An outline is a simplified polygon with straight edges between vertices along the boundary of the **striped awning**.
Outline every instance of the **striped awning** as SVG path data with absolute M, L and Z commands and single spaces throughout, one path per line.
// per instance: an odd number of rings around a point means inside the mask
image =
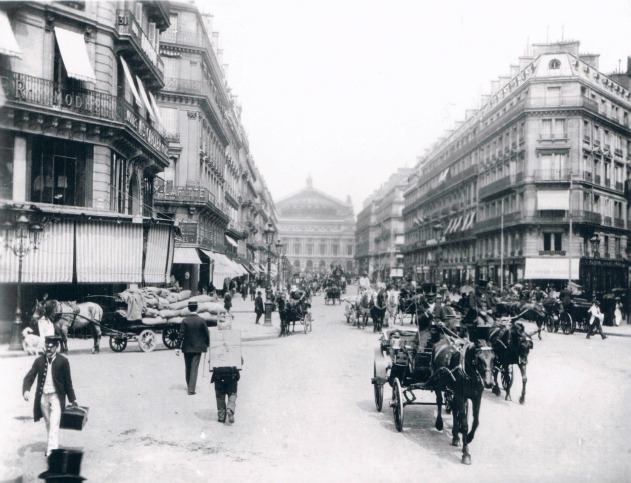
M 144 283 L 166 283 L 169 277 L 170 269 L 174 257 L 173 250 L 173 231 L 171 226 L 159 225 L 151 225 L 148 230 L 146 256 L 145 256 L 144 279 Z
M 202 263 L 197 252 L 196 248 L 192 247 L 176 247 L 174 253 L 173 264 L 182 264 L 201 265 Z
M 221 253 L 214 252 L 207 250 L 199 249 L 213 261 L 213 281 L 222 281 L 226 278 L 234 278 L 242 275 L 245 270 L 243 267 L 238 268 L 237 264 Z
M 228 235 L 225 235 L 225 238 L 228 243 L 233 246 L 233 247 L 238 248 L 238 244 L 233 238 Z
M 41 235 L 42 239 L 39 248 L 32 251 L 23 258 L 22 271 L 22 283 L 72 283 L 74 249 L 74 223 L 68 220 L 49 224 Z M 18 270 L 19 260 L 10 249 L 5 248 L 4 243 L 0 243 L 0 283 L 16 283 L 18 279 Z
M 54 29 L 57 42 L 66 71 L 69 77 L 84 81 L 92 82 L 96 82 L 96 77 L 91 63 L 89 57 L 83 34 L 71 31 L 55 26 Z
M 127 63 L 121 55 L 120 59 L 123 69 L 126 80 L 135 99 L 138 105 L 140 105 L 143 103 L 137 90 L 134 82 L 133 77 Z
M 76 253 L 77 283 L 142 283 L 143 236 L 143 225 L 126 223 L 120 224 L 113 222 L 95 222 L 76 225 Z
M 16 57 L 22 59 L 22 52 L 16 39 L 11 26 L 6 11 L 0 10 L 0 32 L 3 32 L 0 36 L 0 54 Z

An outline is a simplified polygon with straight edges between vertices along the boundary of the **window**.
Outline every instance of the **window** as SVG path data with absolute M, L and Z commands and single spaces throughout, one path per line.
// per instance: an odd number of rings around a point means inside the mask
M 615 256 L 617 257 L 621 257 L 622 253 L 621 252 L 621 240 L 619 237 L 615 237 L 614 240 L 614 244 Z
M 546 91 L 546 105 L 551 106 L 556 106 L 560 105 L 561 97 L 561 87 L 548 87 Z
M 314 247 L 313 243 L 307 243 L 306 248 L 306 254 L 309 255 L 313 255 L 314 253 Z
M 331 246 L 332 256 L 336 256 L 338 255 L 339 247 L 337 244 L 334 244 Z
M 353 245 L 351 244 L 350 243 L 347 247 L 347 254 L 348 256 L 352 256 L 353 254 Z
M 178 112 L 178 108 L 169 108 L 160 106 L 159 109 L 163 120 L 163 124 L 167 134 L 179 134 Z
M 551 70 L 555 70 L 560 68 L 561 62 L 557 59 L 552 59 L 549 63 L 549 69 Z
M 301 253 L 301 247 L 300 243 L 295 243 L 294 246 L 294 254 L 296 255 L 300 255 Z M 299 268 L 299 263 L 297 264 L 298 268 Z
M 128 163 L 125 159 L 114 153 L 112 155 L 110 179 L 110 209 L 115 212 L 120 213 L 125 213 L 128 202 L 126 188 L 128 181 L 127 175 L 128 171 L 127 167 Z
M 319 246 L 319 255 L 324 256 L 322 255 L 326 255 L 326 244 L 322 243 Z
M 39 138 L 33 145 L 30 186 L 31 190 L 30 201 L 70 206 L 85 206 L 86 195 L 85 190 L 86 184 L 85 180 L 86 172 L 86 150 L 84 144 L 58 139 Z
M 561 246 L 562 233 L 544 233 L 544 251 L 559 251 L 562 249 Z
M 0 131 L 0 199 L 13 199 L 13 178 L 14 140 L 13 135 L 6 131 Z

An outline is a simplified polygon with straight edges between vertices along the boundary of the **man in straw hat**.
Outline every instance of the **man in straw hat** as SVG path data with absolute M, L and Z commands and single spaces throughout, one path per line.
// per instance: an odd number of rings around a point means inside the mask
M 45 341 L 45 353 L 35 359 L 31 368 L 23 380 L 22 390 L 24 399 L 28 401 L 30 397 L 30 390 L 37 375 L 38 382 L 34 404 L 34 422 L 38 421 L 43 417 L 46 423 L 47 435 L 47 444 L 46 457 L 50 455 L 51 451 L 58 448 L 61 415 L 66 406 L 66 396 L 73 406 L 77 406 L 76 396 L 73 387 L 68 359 L 57 352 L 61 339 L 57 336 L 46 336 Z

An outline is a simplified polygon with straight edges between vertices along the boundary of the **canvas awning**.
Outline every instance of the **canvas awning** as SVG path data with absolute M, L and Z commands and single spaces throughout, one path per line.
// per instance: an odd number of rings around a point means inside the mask
M 153 111 L 160 126 L 164 126 L 164 123 L 158 106 L 153 95 L 149 90 L 147 93 L 149 97 L 150 103 Z
M 157 117 L 153 110 L 145 89 L 141 79 L 137 75 L 136 77 L 137 83 L 139 90 L 140 95 L 147 110 L 149 114 L 154 121 L 157 121 Z
M 540 258 L 526 258 L 525 265 L 524 279 L 529 280 L 535 279 L 556 280 L 568 280 L 570 266 L 570 262 L 568 258 L 554 257 L 544 257 Z M 571 279 L 575 280 L 579 280 L 579 265 L 580 259 L 576 258 L 572 258 L 571 271 Z
M 228 243 L 232 246 L 236 248 L 238 248 L 238 244 L 233 238 L 228 235 L 225 235 L 225 238 Z
M 92 82 L 96 82 L 96 77 L 92 66 L 89 57 L 83 34 L 71 31 L 55 26 L 55 34 L 63 62 L 69 77 L 84 81 Z
M 471 213 L 467 222 L 465 230 L 466 229 L 468 229 L 472 227 L 474 221 L 476 216 L 476 212 L 475 211 Z
M 463 218 L 463 216 L 460 216 L 455 219 L 455 220 L 451 231 L 454 232 L 459 228 Z
M 452 218 L 449 222 L 448 226 L 447 227 L 444 232 L 444 234 L 448 234 L 450 233 L 452 229 L 456 218 Z
M 569 190 L 537 190 L 537 210 L 562 210 L 566 211 L 569 210 Z
M 123 57 L 120 57 L 121 65 L 122 65 L 125 77 L 129 85 L 136 102 L 140 105 L 143 103 L 137 90 L 134 82 L 133 77 L 127 63 L 126 62 Z
M 223 254 L 207 250 L 201 249 L 203 253 L 207 255 L 214 262 L 213 271 L 213 281 L 222 281 L 226 278 L 234 278 L 242 275 L 246 273 L 244 268 L 231 260 Z
M 151 225 L 148 230 L 147 239 L 147 246 L 145 258 L 144 277 L 144 283 L 166 283 L 168 280 L 173 257 L 173 232 L 171 226 L 159 225 Z
M 196 248 L 192 247 L 176 247 L 174 253 L 173 264 L 182 264 L 201 265 L 202 263 L 196 250 Z
M 5 11 L 0 10 L 0 32 L 3 32 L 0 36 L 0 54 L 8 55 L 13 57 L 22 58 L 22 52 L 16 39 L 11 26 L 7 15 Z

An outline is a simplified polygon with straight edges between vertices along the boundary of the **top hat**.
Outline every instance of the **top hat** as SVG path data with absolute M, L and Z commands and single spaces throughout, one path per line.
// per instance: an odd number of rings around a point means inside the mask
M 77 481 L 82 481 L 86 479 L 80 475 L 80 471 L 83 452 L 78 449 L 62 448 L 52 450 L 48 460 L 48 470 L 40 474 L 38 478 L 53 482 L 58 481 L 70 482 Z
M 58 345 L 61 341 L 61 339 L 59 336 L 53 335 L 55 336 L 46 336 L 45 338 L 45 342 L 47 345 L 50 344 Z

